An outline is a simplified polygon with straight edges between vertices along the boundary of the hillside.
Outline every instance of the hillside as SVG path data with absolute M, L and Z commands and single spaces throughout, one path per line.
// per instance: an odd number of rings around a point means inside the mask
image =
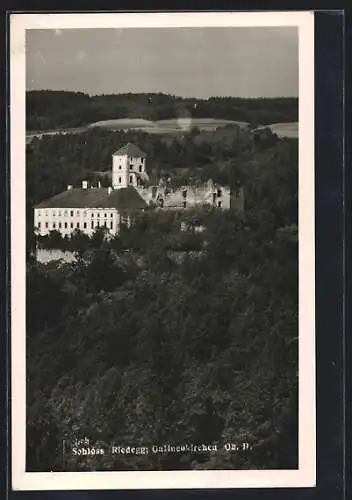
M 76 135 L 55 135 L 33 140 L 26 149 L 28 248 L 34 246 L 32 205 L 85 179 L 95 182 L 100 176 L 103 184 L 111 169 L 111 154 L 126 142 L 134 142 L 148 154 L 146 167 L 151 177 L 168 176 L 174 184 L 209 179 L 232 186 L 244 185 L 246 213 L 209 211 L 189 212 L 189 224 L 200 222 L 207 228 L 203 233 L 181 232 L 178 212 L 146 212 L 129 228 L 123 227 L 118 236 L 106 243 L 98 230 L 89 241 L 78 233 L 73 245 L 78 261 L 58 266 L 56 262 L 44 265 L 27 256 L 27 471 L 251 469 L 295 469 L 298 463 L 298 382 L 297 378 L 298 336 L 298 205 L 298 140 L 281 139 L 267 128 L 256 131 L 231 125 L 215 131 L 192 130 L 177 137 L 147 134 L 140 131 L 116 132 L 93 128 Z M 184 444 L 216 443 L 222 453 L 151 454 L 143 456 L 73 456 L 69 446 L 76 437 L 88 437 L 92 445 L 106 449 L 111 443 L 149 447 L 166 443 Z M 251 443 L 248 453 L 224 453 L 221 446 L 226 442 Z M 183 259 L 171 258 L 178 251 Z
M 211 118 L 247 122 L 253 126 L 265 125 L 273 123 L 298 122 L 298 98 L 256 98 L 250 99 L 231 97 L 212 97 L 208 99 L 184 98 L 161 93 L 155 94 L 123 94 L 90 96 L 80 92 L 56 91 L 42 90 L 44 91 L 27 91 L 26 96 L 26 115 L 27 131 L 52 130 L 84 126 L 95 122 L 125 118 L 148 120 L 152 121 L 191 117 L 196 118 Z

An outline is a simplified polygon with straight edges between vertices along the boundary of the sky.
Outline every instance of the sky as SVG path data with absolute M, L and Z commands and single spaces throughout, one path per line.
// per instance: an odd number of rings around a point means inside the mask
M 138 28 L 110 29 L 106 28 L 74 29 L 34 29 L 26 31 L 26 90 L 65 90 L 85 92 L 91 95 L 103 94 L 160 92 L 185 97 L 206 98 L 212 96 L 255 97 L 298 97 L 298 30 L 293 27 L 232 27 L 226 28 Z

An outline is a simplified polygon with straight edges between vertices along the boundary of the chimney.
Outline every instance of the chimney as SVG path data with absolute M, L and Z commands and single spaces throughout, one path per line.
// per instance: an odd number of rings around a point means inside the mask
M 108 187 L 108 195 L 110 195 L 112 191 L 112 187 Z
M 82 180 L 82 189 L 87 189 L 88 187 L 88 183 L 85 179 L 83 182 Z
M 72 189 L 72 185 L 68 185 L 67 188 L 67 190 L 71 190 Z

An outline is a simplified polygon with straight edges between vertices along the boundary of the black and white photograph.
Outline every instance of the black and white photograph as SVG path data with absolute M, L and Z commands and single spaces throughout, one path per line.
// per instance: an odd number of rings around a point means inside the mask
M 311 13 L 267 13 L 89 14 L 13 15 L 11 29 L 11 149 L 13 313 L 12 351 L 13 407 L 13 466 L 17 489 L 68 488 L 157 488 L 315 485 L 314 303 L 314 155 L 312 60 L 313 21 Z

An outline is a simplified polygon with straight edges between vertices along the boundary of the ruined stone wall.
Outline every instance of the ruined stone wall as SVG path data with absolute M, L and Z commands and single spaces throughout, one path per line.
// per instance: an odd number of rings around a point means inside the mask
M 194 186 L 186 185 L 176 189 L 166 186 L 161 185 L 157 186 L 139 187 L 138 190 L 141 195 L 148 205 L 152 204 L 167 209 L 185 209 L 203 205 L 208 205 L 223 209 L 227 209 L 231 208 L 231 191 L 229 187 L 220 186 L 214 185 L 211 181 L 200 186 Z M 234 200 L 237 199 L 235 195 Z

